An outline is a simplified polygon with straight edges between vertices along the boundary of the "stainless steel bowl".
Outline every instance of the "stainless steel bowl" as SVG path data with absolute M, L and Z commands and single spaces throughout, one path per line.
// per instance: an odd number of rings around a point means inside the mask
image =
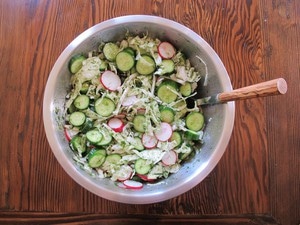
M 168 40 L 187 55 L 193 65 L 199 70 L 204 69 L 199 66 L 199 61 L 196 56 L 199 56 L 206 62 L 208 70 L 208 85 L 200 88 L 199 92 L 203 95 L 209 95 L 219 92 L 232 90 L 231 82 L 225 69 L 219 57 L 206 41 L 197 34 L 188 28 L 176 22 L 161 17 L 142 15 L 133 15 L 115 18 L 105 21 L 90 28 L 81 34 L 71 42 L 61 54 L 57 60 L 49 76 L 45 90 L 43 106 L 43 113 L 44 125 L 48 141 L 57 160 L 68 174 L 79 184 L 91 192 L 101 197 L 118 202 L 134 204 L 142 204 L 160 202 L 177 196 L 191 189 L 202 181 L 213 169 L 217 164 L 224 152 L 228 143 L 233 129 L 235 109 L 234 103 L 230 103 L 219 105 L 205 107 L 204 111 L 207 121 L 204 138 L 204 144 L 200 150 L 193 159 L 184 164 L 178 173 L 172 175 L 168 178 L 155 184 L 147 184 L 140 190 L 134 190 L 122 189 L 118 187 L 109 179 L 98 179 L 90 176 L 76 165 L 72 158 L 72 153 L 65 138 L 62 127 L 64 122 L 63 113 L 65 98 L 69 85 L 70 74 L 68 70 L 68 62 L 72 56 L 78 53 L 87 52 L 93 49 L 97 48 L 100 40 L 105 41 L 116 41 L 122 39 L 127 31 L 138 34 L 147 33 L 152 37 L 156 37 L 162 40 Z

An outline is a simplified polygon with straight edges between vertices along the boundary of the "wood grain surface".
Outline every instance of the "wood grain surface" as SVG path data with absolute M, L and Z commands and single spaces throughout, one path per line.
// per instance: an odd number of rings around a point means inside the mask
M 298 225 L 300 221 L 300 131 L 299 104 L 300 52 L 300 1 L 293 0 L 142 0 L 0 0 L 0 7 L 0 116 L 0 224 L 181 224 L 289 224 Z M 128 14 L 146 14 L 160 16 L 174 20 L 187 26 L 202 36 L 215 50 L 222 60 L 229 74 L 234 88 L 238 88 L 256 83 L 281 77 L 286 79 L 289 91 L 284 95 L 236 102 L 236 116 L 235 125 L 230 142 L 224 155 L 218 165 L 206 179 L 190 191 L 175 198 L 160 203 L 141 205 L 128 205 L 105 200 L 85 190 L 69 177 L 58 163 L 51 150 L 45 135 L 42 117 L 42 110 L 44 89 L 51 69 L 61 52 L 75 37 L 88 28 L 107 19 Z

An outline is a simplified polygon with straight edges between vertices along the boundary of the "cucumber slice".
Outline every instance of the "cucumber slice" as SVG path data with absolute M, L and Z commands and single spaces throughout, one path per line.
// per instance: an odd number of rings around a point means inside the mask
M 186 125 L 187 128 L 193 131 L 198 131 L 202 129 L 204 125 L 204 117 L 202 113 L 198 112 L 190 112 L 187 116 L 185 121 Z
M 136 64 L 136 69 L 139 74 L 144 75 L 148 75 L 154 72 L 156 68 L 156 65 L 154 60 L 151 56 L 147 55 L 142 55 L 138 60 Z
M 178 158 L 181 160 L 185 160 L 191 155 L 192 155 L 193 150 L 192 152 L 192 150 L 184 153 L 180 153 L 178 154 Z
M 181 99 L 181 100 L 177 102 L 177 103 L 173 105 L 174 110 L 175 108 L 176 113 L 175 118 L 181 118 L 185 116 L 188 111 L 187 108 L 187 104 L 185 100 Z
M 150 171 L 151 167 L 151 165 L 146 163 L 146 160 L 141 158 L 137 159 L 134 166 L 136 173 L 144 175 L 148 173 Z
M 173 60 L 169 59 L 164 59 L 166 60 L 162 60 L 162 62 L 160 66 L 160 67 L 162 70 L 162 75 L 167 74 L 169 74 L 173 72 L 175 68 L 175 64 L 174 64 Z
M 85 152 L 86 150 L 86 138 L 83 136 L 79 136 L 77 135 L 73 137 L 70 142 L 70 145 L 73 150 L 78 152 L 81 153 Z
M 122 51 L 118 53 L 116 57 L 116 64 L 118 69 L 124 72 L 128 71 L 134 66 L 135 62 L 134 56 L 130 53 L 126 51 Z
M 102 133 L 98 132 L 100 131 L 95 129 L 93 130 L 89 130 L 86 134 L 87 140 L 94 144 L 99 142 L 101 141 L 103 137 Z
M 75 106 L 74 105 L 74 101 L 69 107 L 67 110 L 68 113 L 70 114 L 76 111 L 77 110 Z
M 133 145 L 135 149 L 140 151 L 144 150 L 144 147 L 142 141 L 139 137 L 135 137 L 134 140 Z
M 104 155 L 105 157 L 107 154 L 105 149 L 97 149 L 99 152 L 100 153 Z
M 174 112 L 171 108 L 167 107 L 166 107 L 162 106 L 164 107 L 160 107 L 160 117 L 161 121 L 169 123 L 172 123 L 174 120 L 175 113 Z
M 177 91 L 174 83 L 167 81 L 169 82 L 164 82 L 159 86 L 157 91 L 157 95 L 160 99 L 162 101 L 166 103 L 170 103 L 175 101 L 176 100 L 178 95 L 177 96 Z
M 188 111 L 187 109 L 187 105 L 185 100 L 181 99 L 180 101 L 176 102 L 177 103 L 173 105 L 174 111 L 176 112 L 175 117 L 175 121 L 177 118 L 181 118 L 185 116 Z
M 90 85 L 89 82 L 84 82 L 82 85 L 81 89 L 80 90 L 81 95 L 82 94 L 86 94 L 88 92 L 89 86 Z
M 105 44 L 103 48 L 103 53 L 106 59 L 110 61 L 115 61 L 117 55 L 119 51 L 119 48 L 115 43 L 109 42 Z
M 200 134 L 197 132 L 192 130 L 188 130 L 186 131 L 185 132 L 185 137 L 189 140 L 197 141 L 200 140 Z
M 100 65 L 99 70 L 102 71 L 106 70 L 108 67 L 108 63 L 106 61 L 102 60 L 101 61 Z
M 136 115 L 133 120 L 133 126 L 136 131 L 144 133 L 142 132 L 145 132 L 145 127 L 146 117 L 143 115 L 139 115 L 141 114 L 137 115 Z
M 85 59 L 86 61 L 86 57 L 80 54 L 73 56 L 70 60 L 68 65 L 69 69 L 70 72 L 74 74 L 78 72 L 82 67 L 82 63 Z
M 174 131 L 170 139 L 171 143 L 173 141 L 177 142 L 175 143 L 177 144 L 173 147 L 175 148 L 181 145 L 183 141 L 181 133 L 177 132 L 179 131 Z
M 186 97 L 192 94 L 192 87 L 191 83 L 186 82 L 186 83 L 180 86 L 179 90 L 182 95 Z
M 109 144 L 110 142 L 111 144 L 112 139 L 112 135 L 107 131 L 101 130 L 102 136 L 102 137 L 101 141 L 97 142 L 96 145 L 99 146 L 104 146 Z
M 125 51 L 129 53 L 134 57 L 135 57 L 135 50 L 134 49 L 130 47 L 126 47 L 123 51 Z
M 77 127 L 83 125 L 85 123 L 86 117 L 84 113 L 83 112 L 75 111 L 77 112 L 73 112 L 70 116 L 69 121 L 71 125 L 72 123 L 72 125 Z
M 122 158 L 121 155 L 114 153 L 115 154 L 107 155 L 105 162 L 111 164 L 118 164 Z
M 130 74 L 136 73 L 137 72 L 135 67 L 132 67 L 130 71 Z
M 90 151 L 87 157 L 88 161 L 88 165 L 92 168 L 96 168 L 101 166 L 104 162 L 106 158 L 105 153 L 104 154 L 105 150 L 93 149 L 94 150 Z
M 91 119 L 87 118 L 85 122 L 81 127 L 81 132 L 84 133 L 85 133 L 92 129 L 93 125 L 93 121 L 92 123 Z
M 106 97 L 102 98 L 100 98 L 96 100 L 95 105 L 95 112 L 104 117 L 106 117 L 110 116 L 115 109 L 115 103 L 110 99 Z
M 86 95 L 79 95 L 74 101 L 74 105 L 76 108 L 81 110 L 84 109 L 88 108 L 90 101 L 89 97 Z
M 175 82 L 177 81 L 167 79 L 163 81 L 161 85 L 166 85 L 171 86 L 177 91 L 178 91 L 179 83 Z

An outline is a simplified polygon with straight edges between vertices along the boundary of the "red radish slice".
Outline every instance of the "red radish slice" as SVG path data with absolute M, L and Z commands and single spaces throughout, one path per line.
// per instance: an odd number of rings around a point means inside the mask
M 160 56 L 164 59 L 169 59 L 173 57 L 176 53 L 176 51 L 172 44 L 168 42 L 161 42 L 158 47 L 158 52 Z
M 173 165 L 177 162 L 178 156 L 176 152 L 172 150 L 167 152 L 166 152 L 163 157 L 162 159 L 162 163 L 167 166 L 172 165 Z
M 119 76 L 113 72 L 111 71 L 106 71 L 101 75 L 100 80 L 101 82 L 104 87 L 105 88 L 111 91 L 116 91 L 121 85 L 121 80 Z
M 69 130 L 71 129 L 65 128 L 64 131 L 65 136 L 66 136 L 67 141 L 71 141 L 71 140 L 75 135 L 79 133 L 79 131 Z
M 123 172 L 119 172 L 117 180 L 120 181 L 124 181 L 130 179 L 131 176 L 133 172 L 133 169 L 128 165 L 122 165 L 120 170 Z
M 148 182 L 152 182 L 156 180 L 154 179 L 149 179 L 147 175 L 137 174 L 137 176 L 141 178 L 143 180 Z
M 129 106 L 133 105 L 137 102 L 138 98 L 134 95 L 135 96 L 130 96 L 125 98 L 122 103 L 122 106 Z
M 115 184 L 117 185 L 117 186 L 121 188 L 126 189 L 127 187 L 121 182 L 119 182 Z
M 127 188 L 132 189 L 136 189 L 134 190 L 141 189 L 143 186 L 144 185 L 140 182 L 132 180 L 125 180 L 123 183 Z
M 169 140 L 171 137 L 173 132 L 172 128 L 170 124 L 165 122 L 162 122 L 158 128 L 154 133 L 156 137 L 159 141 L 164 141 L 162 142 Z
M 122 120 L 116 117 L 112 117 L 114 118 L 109 119 L 108 124 L 108 126 L 114 130 L 116 132 L 122 132 L 124 127 L 124 124 Z
M 146 147 L 144 148 L 150 149 L 154 148 L 154 146 L 155 148 L 158 142 L 157 138 L 154 136 L 146 134 L 143 134 L 142 139 L 142 144 Z
M 68 142 L 69 141 L 70 142 L 72 138 L 70 134 L 68 129 L 65 128 L 64 131 L 65 136 Z

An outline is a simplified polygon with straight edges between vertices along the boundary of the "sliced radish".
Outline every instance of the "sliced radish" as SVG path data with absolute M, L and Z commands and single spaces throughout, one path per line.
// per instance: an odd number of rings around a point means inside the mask
M 108 126 L 116 132 L 118 132 L 118 133 L 123 131 L 124 125 L 123 121 L 120 118 L 114 117 L 110 119 L 109 118 L 108 125 Z
M 155 148 L 158 142 L 158 141 L 156 137 L 148 134 L 143 134 L 142 139 L 142 144 L 146 147 L 144 148 L 150 149 Z
M 173 165 L 177 162 L 178 158 L 178 156 L 176 152 L 172 150 L 167 152 L 166 152 L 163 157 L 162 159 L 162 163 L 167 166 L 172 165 Z
M 125 188 L 133 189 L 138 190 L 136 189 L 141 189 L 143 186 L 144 185 L 140 182 L 132 180 L 126 180 L 122 183 L 127 187 Z
M 161 42 L 158 47 L 158 52 L 160 56 L 164 59 L 169 59 L 173 57 L 176 53 L 176 51 L 172 44 L 168 42 Z
M 113 72 L 111 71 L 106 71 L 101 75 L 100 80 L 101 82 L 104 87 L 105 88 L 111 91 L 116 91 L 121 85 L 121 80 L 119 76 Z
M 133 95 L 134 96 L 129 96 L 125 98 L 124 99 L 122 103 L 122 106 L 126 106 L 124 107 L 134 105 L 137 101 L 138 100 L 137 96 Z
M 119 172 L 118 171 L 118 175 L 117 180 L 120 181 L 124 181 L 130 179 L 131 175 L 132 177 L 133 169 L 128 165 L 122 165 Z
M 159 141 L 164 141 L 162 142 L 169 140 L 171 137 L 173 132 L 172 127 L 169 123 L 163 122 L 162 122 L 158 128 L 154 133 L 156 137 Z
M 137 174 L 138 178 L 139 176 L 143 181 L 152 182 L 156 180 L 154 179 L 148 178 L 148 176 L 146 175 L 141 174 Z
M 78 131 L 76 131 L 66 128 L 64 129 L 64 133 L 66 137 L 67 141 L 71 141 L 72 138 L 80 132 Z
M 127 187 L 121 182 L 119 182 L 115 184 L 117 185 L 117 186 L 121 188 L 126 189 Z

